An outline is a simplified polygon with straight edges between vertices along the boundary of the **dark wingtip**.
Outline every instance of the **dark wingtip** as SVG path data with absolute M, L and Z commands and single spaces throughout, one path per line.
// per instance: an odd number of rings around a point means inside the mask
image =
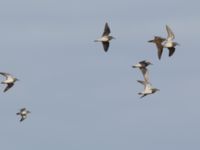
M 158 55 L 158 59 L 161 60 L 162 54 L 160 55 Z
M 170 48 L 169 51 L 169 57 L 170 57 L 174 54 L 175 50 L 174 46 L 173 48 Z

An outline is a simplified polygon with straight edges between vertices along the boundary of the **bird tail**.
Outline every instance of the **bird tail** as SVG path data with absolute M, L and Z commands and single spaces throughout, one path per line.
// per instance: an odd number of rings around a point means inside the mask
M 140 83 L 143 85 L 145 85 L 145 81 L 139 80 L 136 81 Z
M 101 42 L 101 41 L 97 39 L 98 40 L 94 40 L 94 42 Z
M 139 98 L 142 98 L 146 96 L 146 94 L 140 92 L 137 94 L 142 96 Z

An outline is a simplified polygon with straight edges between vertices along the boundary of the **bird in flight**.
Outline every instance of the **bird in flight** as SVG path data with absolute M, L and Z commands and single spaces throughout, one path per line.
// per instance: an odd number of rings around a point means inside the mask
M 0 83 L 5 84 L 7 84 L 6 88 L 4 89 L 4 93 L 5 92 L 13 86 L 16 81 L 18 81 L 18 79 L 11 75 L 11 74 L 3 72 L 0 72 L 0 74 L 4 76 L 5 77 L 7 78 L 5 80 Z
M 178 43 L 173 41 L 175 38 L 175 36 L 173 32 L 168 25 L 166 25 L 167 35 L 168 33 L 167 38 L 163 43 L 163 47 L 168 48 L 169 52 L 169 57 L 173 55 L 175 51 L 175 46 L 180 45 Z
M 138 94 L 142 96 L 139 98 L 142 98 L 146 96 L 154 93 L 160 90 L 158 89 L 153 87 L 150 82 L 146 81 L 136 80 L 143 85 L 144 85 L 144 90 L 143 91 L 138 93 Z
M 153 40 L 149 40 L 148 42 L 155 43 L 158 51 L 157 54 L 158 54 L 158 58 L 161 59 L 162 54 L 163 50 L 163 48 L 168 48 L 169 52 L 169 57 L 170 57 L 174 54 L 175 50 L 175 46 L 180 44 L 177 44 L 179 43 L 173 41 L 175 37 L 174 33 L 172 31 L 168 25 L 166 25 L 167 35 L 168 33 L 167 38 L 163 38 L 159 36 L 154 36 L 154 39 Z
M 30 111 L 25 108 L 21 108 L 19 112 L 17 113 L 16 114 L 16 115 L 20 115 L 21 117 L 20 122 L 21 122 L 26 119 L 28 114 L 31 113 Z
M 109 26 L 107 22 L 105 24 L 104 31 L 101 37 L 101 38 L 98 39 L 94 41 L 97 42 L 102 42 L 103 47 L 105 52 L 107 52 L 109 47 L 109 41 L 113 39 L 115 39 L 115 37 L 109 35 L 111 31 Z
M 156 44 L 157 50 L 157 54 L 159 59 L 161 59 L 162 54 L 163 50 L 163 48 L 162 41 L 163 43 L 166 39 L 158 36 L 154 36 L 154 39 L 152 40 L 147 41 L 150 42 L 151 42 Z
M 141 71 L 145 81 L 149 82 L 149 75 L 147 67 L 148 66 L 153 64 L 149 61 L 145 60 L 144 60 L 142 61 L 141 61 L 138 63 L 132 66 L 134 68 L 139 68 Z

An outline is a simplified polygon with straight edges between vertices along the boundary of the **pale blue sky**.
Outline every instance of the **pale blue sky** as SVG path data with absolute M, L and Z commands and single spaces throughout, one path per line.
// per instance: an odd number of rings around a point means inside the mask
M 200 71 L 198 64 L 199 57 L 200 21 L 199 17 L 200 11 L 199 7 L 200 3 L 194 0 L 189 1 L 173 0 L 166 1 L 154 0 L 149 1 L 141 0 L 134 1 L 130 0 L 117 1 L 113 0 L 103 0 L 99 1 L 91 0 L 29 0 L 9 0 L 0 2 L 0 46 L 1 52 L 0 71 L 9 72 L 21 80 L 12 88 L 7 93 L 3 93 L 4 85 L 0 85 L 0 116 L 1 120 L 0 137 L 0 148 L 6 150 L 47 150 L 63 149 L 72 150 L 173 150 L 199 149 L 200 129 L 200 123 L 199 119 L 200 113 L 200 104 L 198 90 Z M 176 41 L 180 44 L 172 57 L 168 58 L 168 50 L 164 51 L 161 61 L 158 60 L 155 45 L 146 42 L 155 35 L 166 36 L 165 24 L 170 25 L 176 36 Z M 136 94 L 144 88 L 135 81 L 142 78 L 141 72 L 130 67 L 143 59 L 151 60 L 154 65 L 149 67 L 151 83 L 161 91 L 142 99 Z M 100 43 L 94 43 L 93 40 L 101 36 L 106 21 L 110 24 L 112 34 L 117 39 L 112 41 L 109 50 L 106 54 Z M 32 112 L 24 122 L 20 123 L 16 112 L 24 106 Z M 1 76 L 0 80 L 5 79 Z

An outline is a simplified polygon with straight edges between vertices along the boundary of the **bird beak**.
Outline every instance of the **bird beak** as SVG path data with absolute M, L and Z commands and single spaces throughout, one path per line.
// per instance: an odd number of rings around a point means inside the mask
M 150 41 L 146 41 L 149 42 L 153 42 L 153 40 L 148 40 Z
M 137 67 L 133 65 L 132 68 L 136 68 Z

